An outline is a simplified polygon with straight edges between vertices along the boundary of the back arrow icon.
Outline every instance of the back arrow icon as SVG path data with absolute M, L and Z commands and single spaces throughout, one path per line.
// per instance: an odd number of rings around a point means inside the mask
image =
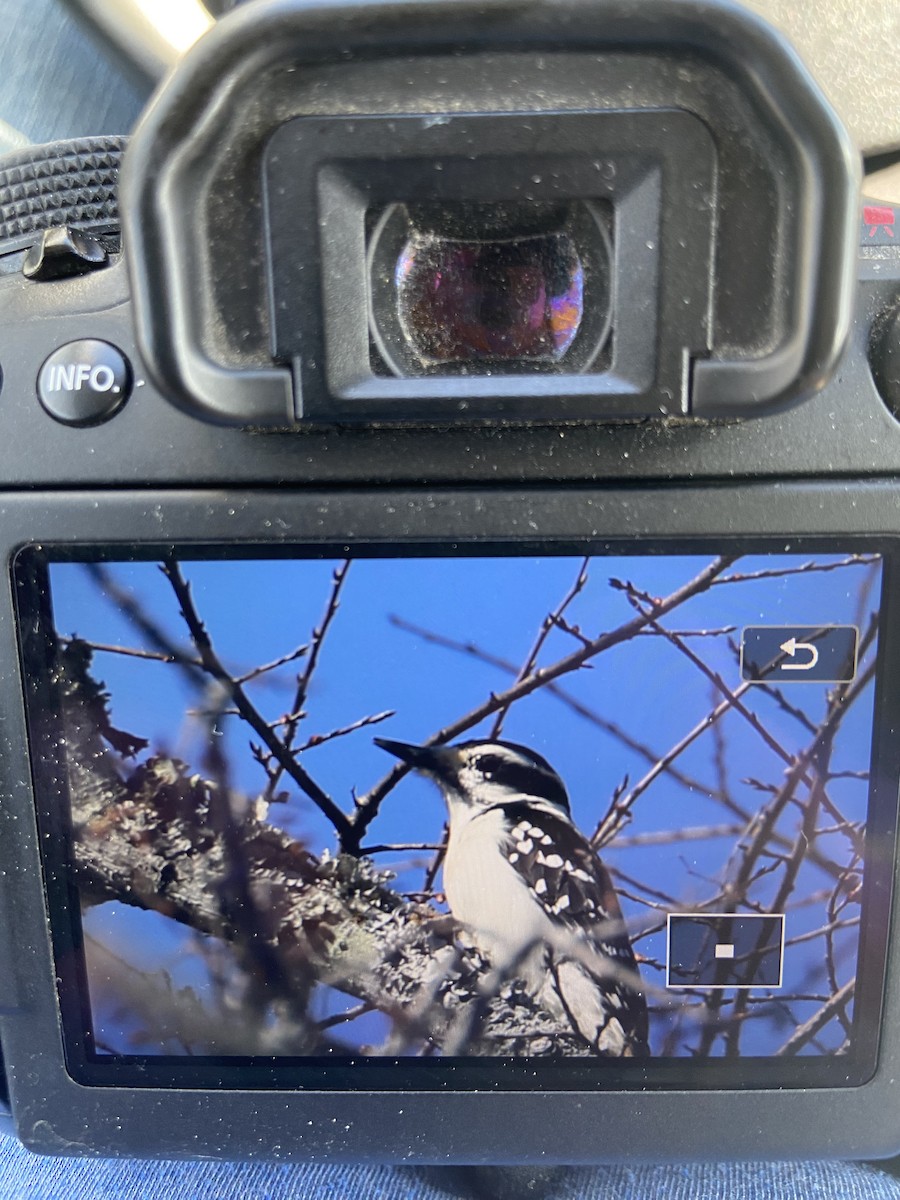
M 799 652 L 806 652 L 808 657 L 798 662 L 785 662 L 781 664 L 781 670 L 797 670 L 806 671 L 815 667 L 819 658 L 818 648 L 812 643 L 797 642 L 793 637 L 782 643 L 779 647 L 789 658 L 793 658 Z

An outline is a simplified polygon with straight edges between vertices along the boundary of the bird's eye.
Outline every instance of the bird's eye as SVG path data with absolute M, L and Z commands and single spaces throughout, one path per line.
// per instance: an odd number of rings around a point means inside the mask
M 495 755 L 485 755 L 478 759 L 474 764 L 485 779 L 492 779 L 502 764 L 502 761 Z

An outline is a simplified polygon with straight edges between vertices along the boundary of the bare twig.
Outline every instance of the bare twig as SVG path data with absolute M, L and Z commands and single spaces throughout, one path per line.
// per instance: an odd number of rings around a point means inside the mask
M 551 695 L 589 723 L 601 729 L 650 764 L 660 762 L 660 755 L 651 747 L 635 738 L 616 723 L 604 717 L 572 695 L 568 690 L 556 683 L 550 682 L 544 687 L 545 694 Z M 517 676 L 518 668 L 508 660 L 493 654 L 473 642 L 463 642 L 415 624 L 393 614 L 389 619 L 394 626 L 420 638 L 424 641 L 474 658 L 487 665 L 495 667 L 509 675 Z M 667 768 L 667 774 L 688 791 L 709 796 L 714 799 L 719 798 L 713 788 L 672 766 Z
M 154 650 L 110 644 L 65 637 L 58 638 L 61 644 L 68 645 L 77 640 L 93 652 L 108 653 L 145 660 L 161 662 L 167 664 L 180 664 L 201 669 L 202 665 L 198 659 L 194 659 L 168 650 Z
M 254 731 L 278 765 L 316 805 L 330 821 L 340 836 L 351 831 L 348 818 L 293 757 L 290 751 L 275 734 L 247 696 L 241 684 L 227 671 L 215 651 L 208 633 L 195 608 L 189 584 L 185 581 L 178 563 L 170 558 L 161 568 L 172 587 L 205 672 L 219 683 L 241 716 Z
M 423 883 L 423 891 L 428 892 L 433 891 L 437 877 L 446 855 L 449 835 L 449 827 L 445 822 L 442 833 L 442 840 L 436 851 L 432 860 L 425 872 Z
M 585 556 L 581 563 L 574 582 L 555 610 L 548 614 L 545 618 L 528 654 L 516 677 L 516 682 L 520 682 L 530 676 L 534 669 L 541 651 L 551 631 L 562 623 L 564 612 L 584 588 L 588 579 L 589 556 Z M 512 701 L 498 710 L 489 736 L 493 739 L 499 738 Z
M 320 1020 L 316 1022 L 316 1027 L 320 1032 L 352 1021 L 375 1010 L 373 1004 L 369 1002 L 363 1002 L 349 1009 Z
M 276 756 L 275 768 L 267 783 L 267 796 L 274 794 L 282 774 L 287 768 L 286 761 L 294 761 L 294 743 L 311 683 L 317 668 L 325 641 L 340 604 L 340 598 L 350 567 L 350 560 L 346 559 L 333 573 L 331 590 L 324 614 L 319 624 L 313 631 L 305 668 L 298 678 L 291 711 L 295 715 L 287 724 L 281 742 L 285 755 Z M 342 829 L 349 831 L 349 824 Z
M 675 897 L 649 885 L 637 879 L 611 864 L 606 864 L 610 873 L 617 882 L 621 881 L 662 902 L 666 911 L 678 911 L 679 903 Z
M 713 761 L 717 782 L 717 792 L 734 806 L 734 802 L 729 785 L 728 758 L 727 746 L 721 721 L 712 723 L 711 732 L 713 743 Z M 716 700 L 715 689 L 712 689 L 711 706 L 715 707 Z
M 783 1045 L 774 1052 L 779 1056 L 792 1056 L 796 1054 L 820 1032 L 839 1010 L 844 1009 L 853 997 L 856 983 L 855 978 L 849 981 L 829 998 L 814 1015 L 796 1029 Z
M 299 710 L 285 715 L 268 723 L 271 729 L 275 729 L 282 728 L 290 723 L 295 723 L 306 717 L 306 710 Z M 241 715 L 237 710 L 225 710 L 228 715 Z
M 633 638 L 653 620 L 666 614 L 709 587 L 712 580 L 735 561 L 735 556 L 719 556 L 695 576 L 666 597 L 658 599 L 649 618 L 638 615 L 613 630 L 600 634 L 587 646 L 583 646 L 547 667 L 535 669 L 529 676 L 518 681 L 502 693 L 493 693 L 483 702 L 427 739 L 425 745 L 443 745 L 488 717 L 561 677 L 581 668 L 592 658 Z M 353 829 L 353 834 L 345 849 L 352 850 L 358 848 L 359 841 L 375 816 L 383 799 L 410 770 L 407 764 L 399 763 L 364 796 L 358 800 L 356 810 L 350 819 Z
M 671 845 L 688 842 L 736 836 L 742 833 L 747 828 L 745 824 L 691 826 L 667 830 L 656 830 L 632 835 L 618 836 L 615 843 L 616 849 L 638 847 Z
M 841 920 L 834 920 L 827 925 L 790 938 L 785 940 L 785 947 L 791 947 L 805 943 L 820 937 L 826 937 L 831 933 L 838 930 L 859 927 L 861 919 L 858 917 Z M 832 992 L 837 990 L 836 980 L 832 986 Z
M 845 910 L 853 897 L 859 897 L 858 883 L 854 888 L 854 881 L 858 881 L 858 860 L 854 859 L 848 866 L 842 877 L 837 883 L 828 899 L 827 910 L 828 923 L 825 928 L 826 948 L 825 958 L 827 975 L 832 992 L 836 992 L 838 988 L 836 950 L 834 932 L 841 927 L 840 916 Z M 845 1034 L 849 1036 L 851 1032 L 850 1023 L 844 1010 L 838 1011 L 838 1017 L 844 1029 Z
M 295 749 L 294 754 L 300 754 L 334 740 L 364 728 L 378 724 L 396 715 L 393 710 L 388 710 L 360 718 L 353 722 L 323 734 L 312 735 L 305 743 Z
M 736 632 L 737 627 L 732 625 L 718 628 L 687 629 L 675 631 L 681 637 L 692 639 L 714 638 L 726 636 Z M 553 616 L 553 623 L 557 628 L 575 638 L 584 644 L 588 643 L 591 639 L 583 634 L 580 628 L 571 625 L 561 617 Z M 659 637 L 658 631 L 651 629 L 645 629 L 637 637 Z
M 718 578 L 717 584 L 741 583 L 759 580 L 781 578 L 819 572 L 828 572 L 854 566 L 868 566 L 879 562 L 878 556 L 871 555 L 853 554 L 837 562 L 824 563 L 812 560 L 795 567 L 769 568 L 747 573 L 735 573 Z
M 149 614 L 129 589 L 122 587 L 103 563 L 87 563 L 85 568 L 104 594 L 109 598 L 126 618 L 146 639 L 155 650 L 186 671 L 195 682 L 203 673 L 202 665 L 195 656 L 174 644 L 169 636 Z
M 421 842 L 423 843 L 393 843 L 377 844 L 361 847 L 360 851 L 361 855 L 370 855 L 382 853 L 391 853 L 436 851 L 442 848 L 439 843 Z
M 738 627 L 733 625 L 716 628 L 704 628 L 686 629 L 671 631 L 682 637 L 692 639 L 717 638 L 730 635 L 736 632 Z M 653 629 L 646 629 L 639 635 L 643 637 L 655 637 L 659 635 Z
M 306 655 L 310 647 L 305 643 L 290 652 L 262 665 L 258 666 L 237 678 L 237 682 L 243 685 L 275 670 L 289 664 Z

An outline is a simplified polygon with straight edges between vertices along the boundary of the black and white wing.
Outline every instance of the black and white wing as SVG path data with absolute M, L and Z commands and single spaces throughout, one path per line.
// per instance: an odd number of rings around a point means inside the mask
M 648 1018 L 640 975 L 610 875 L 581 832 L 563 816 L 521 802 L 505 807 L 510 830 L 505 854 L 547 916 L 552 934 L 547 940 L 547 980 L 539 996 L 550 1009 L 560 1010 L 599 1053 L 613 1057 L 647 1055 Z

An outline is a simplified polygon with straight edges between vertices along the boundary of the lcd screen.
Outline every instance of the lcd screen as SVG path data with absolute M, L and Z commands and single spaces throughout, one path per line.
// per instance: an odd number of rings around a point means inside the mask
M 70 1069 L 87 1082 L 243 1084 L 249 1086 L 557 1086 L 702 1086 L 860 1082 L 875 1066 L 896 791 L 895 768 L 877 754 L 884 553 L 844 546 L 761 553 L 757 542 L 745 554 L 667 545 L 641 555 L 580 547 L 278 549 L 121 555 L 108 550 L 24 551 L 16 565 L 33 756 Z

